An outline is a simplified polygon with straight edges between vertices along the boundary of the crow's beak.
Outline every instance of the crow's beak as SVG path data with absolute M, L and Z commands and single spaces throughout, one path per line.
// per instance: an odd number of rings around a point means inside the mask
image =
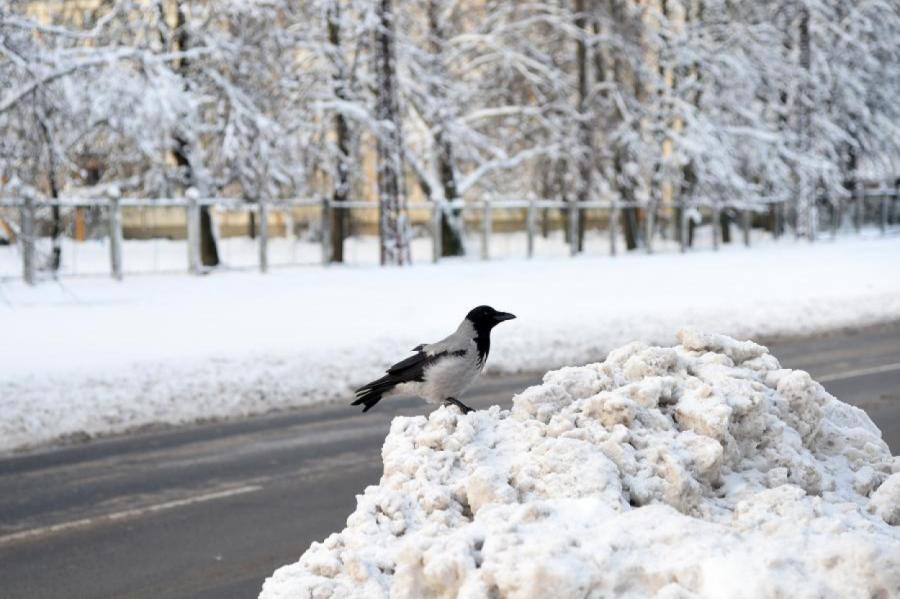
M 516 318 L 516 316 L 510 313 L 501 312 L 497 312 L 494 317 L 495 321 L 499 323 L 504 321 L 511 320 Z

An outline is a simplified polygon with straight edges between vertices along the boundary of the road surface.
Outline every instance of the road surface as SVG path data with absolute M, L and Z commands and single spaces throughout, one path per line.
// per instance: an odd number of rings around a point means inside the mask
M 422 413 L 426 407 L 417 401 L 395 399 L 364 416 L 344 405 L 311 408 L 230 423 L 205 425 L 105 440 L 0 460 L 0 595 L 4 598 L 255 598 L 264 578 L 280 565 L 296 560 L 311 542 L 342 528 L 355 503 L 355 495 L 380 477 L 380 448 L 393 415 Z M 867 409 L 895 453 L 900 449 L 900 322 L 868 329 L 799 340 L 768 340 L 768 344 L 784 366 L 807 370 L 839 398 Z M 486 379 L 468 396 L 472 406 L 507 405 L 512 394 L 539 380 L 535 374 Z

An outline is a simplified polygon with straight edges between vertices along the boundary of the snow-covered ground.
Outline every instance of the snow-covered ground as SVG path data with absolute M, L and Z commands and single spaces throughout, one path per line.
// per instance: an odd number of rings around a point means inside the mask
M 148 240 L 125 239 L 123 243 L 122 257 L 124 275 L 188 272 L 188 252 L 185 240 L 152 239 Z M 60 275 L 65 276 L 101 276 L 110 274 L 110 248 L 107 238 L 78 242 L 66 237 L 62 239 Z M 268 245 L 269 266 L 319 265 L 322 261 L 322 248 L 320 242 L 304 238 L 272 237 Z M 225 237 L 217 242 L 223 269 L 252 269 L 259 267 L 259 242 L 246 237 Z M 521 258 L 527 256 L 527 234 L 522 231 L 492 233 L 489 244 L 489 254 L 492 259 Z M 354 266 L 377 265 L 379 261 L 378 237 L 355 235 L 347 239 L 344 244 L 345 262 Z M 534 255 L 541 258 L 569 256 L 569 247 L 561 230 L 534 237 Z M 18 245 L 0 246 L 0 280 L 22 277 L 22 260 Z M 610 242 L 607 230 L 589 229 L 585 235 L 585 255 L 605 256 L 610 254 Z M 426 235 L 418 235 L 411 240 L 411 254 L 414 264 L 426 264 L 432 261 L 432 240 Z M 713 229 L 706 224 L 695 231 L 695 250 L 711 249 L 713 243 Z M 467 232 L 466 241 L 472 259 L 481 259 L 481 231 L 471 227 Z M 656 252 L 677 252 L 680 245 L 673 239 L 657 239 L 654 246 Z M 51 246 L 48 238 L 42 238 L 37 247 L 38 263 L 45 263 L 49 260 Z M 755 228 L 751 233 L 753 243 L 772 243 L 772 235 Z M 625 241 L 621 234 L 617 240 L 618 251 L 624 251 Z M 742 238 L 738 229 L 732 228 L 736 243 L 740 243 Z
M 383 449 L 384 471 L 379 485 L 367 487 L 343 530 L 310 547 L 297 563 L 279 568 L 264 584 L 260 599 L 318 598 L 467 599 L 609 598 L 857 598 L 900 597 L 900 457 L 894 459 L 867 414 L 832 397 L 805 372 L 786 370 L 761 345 L 683 330 L 675 348 L 629 344 L 611 353 L 606 362 L 547 373 L 543 383 L 516 396 L 510 412 L 495 407 L 464 416 L 455 408 L 440 408 L 427 416 L 395 418 Z
M 255 272 L 230 272 L 201 277 L 174 275 L 128 278 L 120 284 L 106 278 L 64 279 L 30 288 L 17 281 L 0 283 L 0 334 L 4 348 L 0 361 L 0 450 L 10 450 L 72 436 L 107 434 L 155 423 L 181 423 L 247 414 L 323 401 L 349 401 L 353 387 L 372 378 L 418 343 L 436 340 L 451 331 L 471 306 L 487 303 L 519 315 L 519 319 L 496 330 L 488 368 L 496 371 L 537 370 L 600 359 L 613 347 L 632 340 L 668 343 L 679 326 L 690 325 L 742 336 L 779 333 L 794 334 L 900 318 L 900 237 L 877 239 L 844 239 L 836 242 L 770 244 L 748 250 L 738 246 L 716 253 L 674 254 L 494 261 L 453 261 L 396 269 L 353 267 L 278 269 L 264 276 Z

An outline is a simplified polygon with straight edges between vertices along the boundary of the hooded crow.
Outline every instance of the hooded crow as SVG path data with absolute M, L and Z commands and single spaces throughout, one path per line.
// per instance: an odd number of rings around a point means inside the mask
M 484 368 L 490 348 L 490 333 L 492 328 L 501 322 L 516 318 L 513 314 L 498 311 L 489 306 L 479 306 L 470 311 L 454 333 L 436 343 L 419 345 L 412 350 L 415 354 L 391 366 L 386 375 L 355 390 L 356 399 L 351 405 L 364 405 L 363 412 L 369 411 L 384 396 L 399 395 L 416 395 L 431 403 L 457 406 L 464 414 L 473 410 L 458 400 L 458 396 L 474 381 Z

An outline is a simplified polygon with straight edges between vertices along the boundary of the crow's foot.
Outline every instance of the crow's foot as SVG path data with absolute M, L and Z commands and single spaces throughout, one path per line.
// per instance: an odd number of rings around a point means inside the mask
M 450 397 L 452 398 L 448 398 L 444 401 L 444 405 L 454 405 L 460 409 L 463 414 L 467 414 L 474 411 L 473 409 L 467 406 L 460 401 L 455 398 Z

